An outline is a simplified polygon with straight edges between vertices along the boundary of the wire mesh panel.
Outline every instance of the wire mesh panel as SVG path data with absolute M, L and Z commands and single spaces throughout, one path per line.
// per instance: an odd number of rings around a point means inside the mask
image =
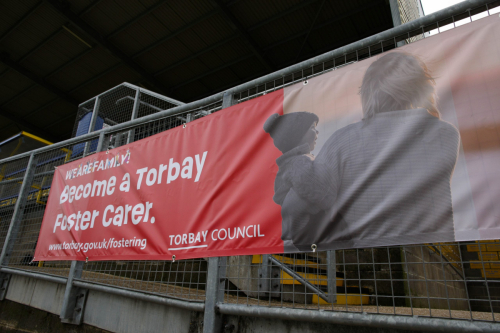
M 120 85 L 99 96 L 99 101 L 97 111 L 97 115 L 102 122 L 107 126 L 111 126 L 131 120 L 136 93 L 137 90 L 124 85 Z
M 84 270 L 82 279 L 89 281 L 148 292 L 158 294 L 189 300 L 204 300 L 207 268 L 207 262 L 203 259 L 191 259 L 172 262 L 170 261 L 99 261 L 86 263 L 83 267 Z
M 430 244 L 331 251 L 335 258 L 329 262 L 327 252 L 244 256 L 229 257 L 226 268 L 227 279 L 224 302 L 239 304 L 276 307 L 417 316 L 494 321 L 500 320 L 500 241 L 493 241 Z M 332 266 L 336 268 L 335 272 L 329 271 Z
M 474 242 L 396 246 L 309 253 L 242 256 L 229 257 L 219 268 L 225 272 L 224 302 L 238 304 L 272 307 L 448 318 L 472 320 L 498 321 L 500 310 L 500 241 L 482 241 Z M 207 276 L 207 263 L 203 258 L 178 261 L 97 261 L 84 264 L 82 280 L 188 300 L 204 301 Z M 34 176 L 30 183 L 18 230 L 12 237 L 15 246 L 9 256 L 9 266 L 65 276 L 69 273 L 70 261 L 36 262 L 33 257 L 55 167 L 78 159 L 97 150 L 97 137 L 60 148 L 49 149 L 36 155 L 34 161 Z M 439 32 L 474 19 L 474 15 L 495 13 L 500 3 L 497 1 L 488 6 L 472 10 L 403 35 L 351 52 L 235 94 L 232 98 L 239 103 L 299 82 L 307 84 L 307 79 L 395 48 L 435 29 Z M 140 118 L 178 105 L 173 100 L 123 84 L 79 106 L 74 137 L 88 132 L 94 110 L 98 110 L 95 120 L 96 129 L 125 122 L 135 117 Z M 174 128 L 222 109 L 222 100 L 179 114 L 147 121 L 141 124 L 118 130 L 108 129 L 102 149 L 112 149 Z M 16 161 L 0 164 L 0 246 L 4 243 L 28 162 L 26 157 Z
M 92 120 L 94 123 L 93 131 L 109 127 L 132 120 L 172 108 L 183 104 L 183 103 L 127 83 L 123 83 L 93 98 L 92 100 L 82 103 L 79 107 L 73 132 L 73 137 L 88 133 Z M 93 112 L 95 108 L 97 115 L 93 118 Z M 98 143 L 92 143 L 93 148 Z
M 12 235 L 12 241 L 14 241 L 14 246 L 9 256 L 9 266 L 17 268 L 43 271 L 45 273 L 67 276 L 69 272 L 70 262 L 66 261 L 42 262 L 34 261 L 34 253 L 36 246 L 44 213 L 51 182 L 54 174 L 49 175 L 35 176 L 31 184 L 21 220 L 18 231 Z
M 204 259 L 193 259 L 173 262 L 169 261 L 98 261 L 86 263 L 83 268 L 84 272 L 82 278 L 88 281 L 112 285 L 190 300 L 203 300 L 205 295 L 207 264 Z M 162 118 L 129 128 L 116 131 L 111 131 L 107 133 L 104 140 L 103 149 L 111 149 L 119 147 L 129 142 L 137 141 L 162 132 L 182 125 L 190 121 L 220 110 L 222 106 L 222 102 L 217 102 L 210 105 L 178 115 Z
M 139 105 L 138 112 L 136 117 L 138 118 L 169 109 L 184 104 L 179 102 L 154 93 L 146 90 L 145 89 L 141 89 L 139 97 Z
M 14 212 L 14 208 L 18 198 L 22 183 L 23 178 L 28 164 L 29 158 L 27 157 L 9 162 L 0 164 L 0 249 L 3 248 L 5 240 L 11 221 Z
M 222 109 L 222 100 L 202 107 L 172 116 L 168 116 L 150 121 L 124 129 L 113 131 L 111 128 L 107 133 L 103 149 L 111 149 L 119 147 L 125 144 L 137 141 L 162 132 L 182 125 L 186 123 L 200 118 Z
M 92 139 L 79 143 L 73 144 L 53 149 L 49 149 L 36 155 L 33 160 L 34 176 L 30 183 L 25 204 L 19 226 L 16 232 L 12 234 L 11 239 L 14 243 L 12 251 L 9 255 L 9 266 L 22 269 L 35 270 L 46 273 L 65 276 L 69 274 L 70 261 L 60 261 L 40 262 L 34 260 L 34 254 L 50 190 L 55 169 L 58 166 L 78 159 L 83 156 L 83 152 L 74 148 L 90 143 L 96 139 Z M 20 182 L 21 184 L 26 180 L 21 178 Z

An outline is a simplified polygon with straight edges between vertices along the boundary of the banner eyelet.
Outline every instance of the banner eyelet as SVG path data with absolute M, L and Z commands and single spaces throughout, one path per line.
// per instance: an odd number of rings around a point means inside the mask
M 185 122 L 183 125 L 183 128 L 187 128 L 185 127 L 187 126 Z
M 176 256 L 174 255 L 172 255 L 172 262 L 176 262 L 175 261 Z
M 313 253 L 316 252 L 317 246 L 316 244 L 312 244 L 311 247 Z

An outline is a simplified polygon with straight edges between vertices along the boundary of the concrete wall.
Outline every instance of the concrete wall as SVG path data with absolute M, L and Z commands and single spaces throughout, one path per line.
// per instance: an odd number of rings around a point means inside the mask
M 410 280 L 409 284 L 405 283 L 406 294 L 416 297 L 411 300 L 413 307 L 419 307 L 436 309 L 469 310 L 467 299 L 466 285 L 463 281 L 463 277 L 459 275 L 457 271 L 438 254 L 427 247 L 404 247 L 402 251 L 406 251 L 406 264 L 403 264 L 403 268 L 406 274 L 406 278 Z M 410 306 L 408 299 L 407 306 Z
M 113 332 L 135 333 L 146 332 L 162 332 L 189 333 L 192 319 L 199 315 L 191 311 L 114 295 L 90 290 L 88 296 L 83 319 L 83 323 Z M 65 285 L 25 277 L 16 275 L 12 275 L 8 289 L 6 299 L 54 314 L 58 317 L 60 313 L 65 289 Z M 67 325 L 68 329 L 75 326 Z
M 61 323 L 59 317 L 64 291 L 64 285 L 13 275 L 11 279 L 5 302 L 0 302 L 0 332 L 47 333 L 72 332 L 76 333 L 131 332 L 137 333 L 146 332 L 163 332 L 194 333 L 203 331 L 203 313 L 195 312 L 95 291 L 90 290 L 84 314 L 84 324 L 80 326 Z M 324 324 L 309 322 L 287 321 L 276 319 L 272 320 L 261 318 L 234 316 L 225 316 L 223 321 L 222 333 L 241 333 L 264 332 L 288 333 L 299 332 L 321 333 L 329 331 L 356 333 L 402 333 L 407 331 L 380 329 L 365 327 Z

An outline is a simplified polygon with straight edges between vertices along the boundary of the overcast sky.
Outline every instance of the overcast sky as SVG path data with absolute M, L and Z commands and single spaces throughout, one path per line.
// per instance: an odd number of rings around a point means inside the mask
M 440 10 L 458 3 L 463 1 L 459 0 L 421 0 L 422 6 L 424 10 L 425 15 L 427 15 L 439 10 Z
M 440 10 L 458 3 L 462 2 L 462 0 L 421 0 L 422 5 L 425 15 L 427 15 L 439 10 Z M 442 32 L 447 30 L 453 28 L 454 25 L 459 26 L 470 22 L 470 18 L 466 18 L 459 21 L 456 21 L 455 24 L 449 24 L 440 28 L 441 33 Z M 485 12 L 472 16 L 473 21 L 481 18 L 487 16 L 486 12 Z M 490 9 L 490 14 L 492 14 L 500 12 L 500 6 Z M 430 35 L 433 35 L 437 33 L 437 29 L 430 32 Z

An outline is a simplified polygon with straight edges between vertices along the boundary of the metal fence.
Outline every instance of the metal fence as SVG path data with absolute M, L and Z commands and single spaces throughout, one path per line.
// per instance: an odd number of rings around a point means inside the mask
M 128 84 L 123 84 L 80 105 L 73 139 L 0 161 L 0 245 L 2 252 L 0 259 L 0 299 L 4 298 L 10 275 L 18 274 L 65 284 L 67 288 L 61 317 L 67 322 L 80 323 L 72 308 L 71 297 L 75 297 L 75 290 L 93 289 L 204 312 L 204 332 L 216 331 L 222 314 L 244 315 L 350 324 L 360 320 L 365 325 L 381 327 L 411 329 L 440 329 L 498 331 L 500 316 L 500 241 L 397 246 L 297 254 L 277 254 L 169 261 L 36 262 L 33 257 L 55 167 L 91 154 L 120 146 L 170 129 L 230 106 L 344 66 L 395 48 L 417 36 L 425 38 L 428 32 L 439 32 L 500 11 L 500 1 L 469 0 L 449 8 L 384 32 L 198 101 L 184 104 Z M 89 119 L 86 133 L 77 133 L 78 123 L 86 115 Z M 98 117 L 109 126 L 93 132 Z

